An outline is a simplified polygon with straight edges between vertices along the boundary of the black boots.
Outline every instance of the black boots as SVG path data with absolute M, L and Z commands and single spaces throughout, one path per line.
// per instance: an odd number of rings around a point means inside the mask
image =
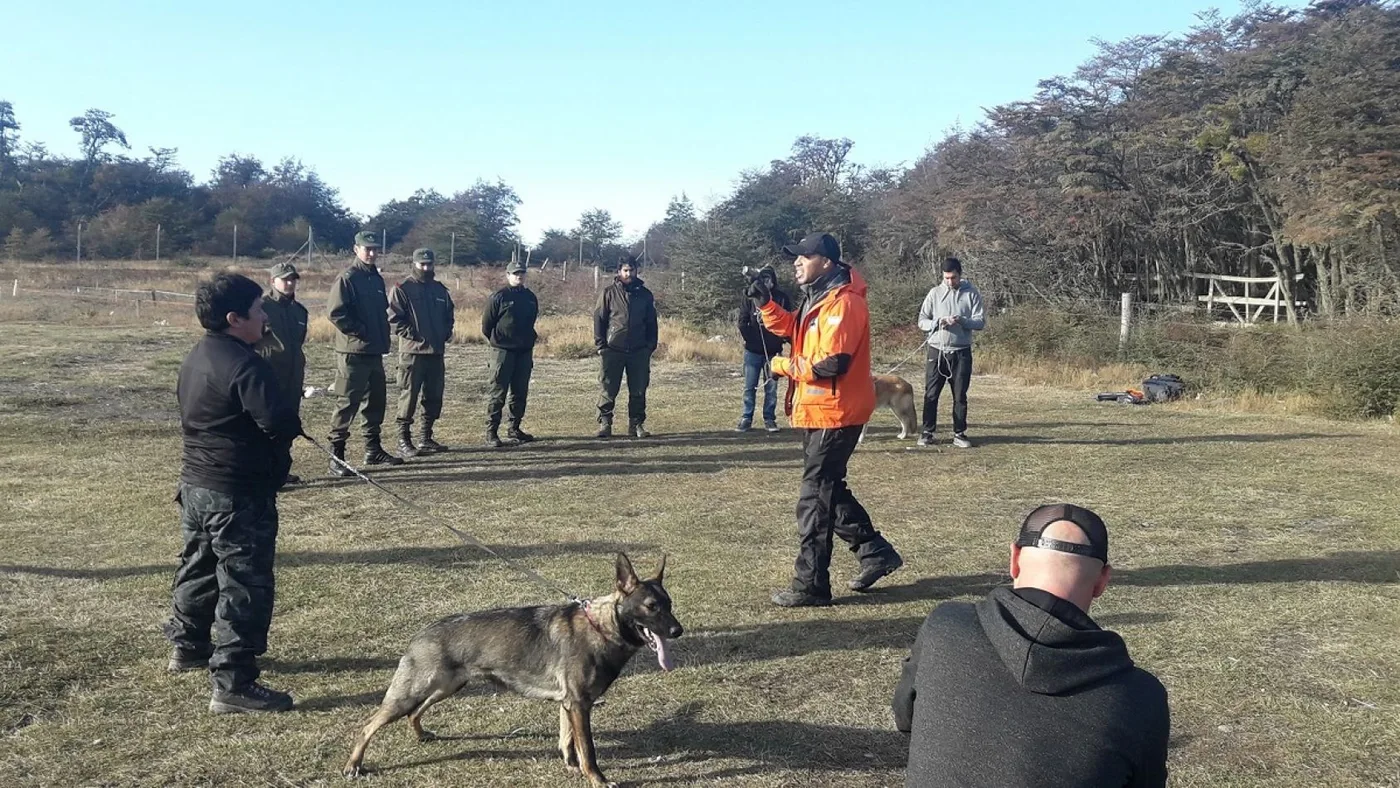
M 643 422 L 631 422 L 628 431 L 630 436 L 637 438 L 647 438 L 651 436 L 651 433 L 645 429 Z
M 383 448 L 379 438 L 367 439 L 364 462 L 366 466 L 382 465 L 395 466 L 403 464 L 404 460 L 387 452 Z
M 449 448 L 437 442 L 433 439 L 433 422 L 425 420 L 421 439 L 418 443 L 419 450 L 423 453 L 430 453 L 447 452 Z
M 508 434 L 506 439 L 502 440 L 499 435 L 499 423 L 488 423 L 486 430 L 484 444 L 490 448 L 499 448 L 516 445 L 519 442 Z
M 347 478 L 353 476 L 352 471 L 347 468 L 344 464 L 346 446 L 344 441 L 331 442 L 331 450 L 336 460 L 330 461 L 329 467 L 329 471 L 332 476 L 343 478 Z
M 419 448 L 415 446 L 412 437 L 410 426 L 406 425 L 400 427 L 400 435 L 397 450 L 400 456 L 404 458 L 410 458 L 419 456 L 420 452 Z
M 535 440 L 534 436 L 523 431 L 520 427 L 518 422 L 512 421 L 509 425 L 507 431 L 507 438 L 520 443 L 527 443 Z
M 609 438 L 612 434 L 612 422 L 609 418 L 604 420 L 600 420 L 600 425 L 598 431 L 595 433 L 595 437 L 600 438 Z

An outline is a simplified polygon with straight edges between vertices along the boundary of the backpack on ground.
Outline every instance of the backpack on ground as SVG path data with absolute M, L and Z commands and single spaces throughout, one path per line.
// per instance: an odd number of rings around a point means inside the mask
M 1167 402 L 1177 400 L 1185 394 L 1186 387 L 1184 382 L 1179 376 L 1172 374 L 1155 374 L 1142 381 L 1142 391 L 1145 399 L 1149 402 Z

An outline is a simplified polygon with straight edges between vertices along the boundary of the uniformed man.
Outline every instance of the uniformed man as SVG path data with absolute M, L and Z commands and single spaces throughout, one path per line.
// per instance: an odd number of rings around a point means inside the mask
M 199 285 L 194 308 L 205 334 L 180 365 L 177 388 L 183 443 L 182 467 L 176 500 L 180 505 L 183 548 L 172 590 L 172 614 L 163 631 L 174 647 L 167 667 L 171 672 L 208 669 L 213 686 L 209 710 L 216 713 L 284 711 L 293 707 L 292 696 L 260 685 L 257 658 L 265 652 L 274 602 L 274 560 L 278 523 L 276 495 L 290 468 L 290 444 L 303 431 L 295 406 L 283 397 L 271 367 L 252 347 L 265 334 L 261 287 L 250 278 L 225 272 Z
M 399 435 L 398 453 L 406 458 L 447 449 L 433 439 L 433 424 L 441 415 L 445 381 L 444 357 L 446 344 L 451 338 L 454 328 L 454 305 L 448 289 L 435 279 L 435 254 L 430 248 L 420 248 L 413 251 L 412 272 L 393 289 L 389 303 L 389 322 L 399 338 L 399 394 L 397 416 Z M 423 409 L 422 433 L 418 445 L 414 444 L 412 427 L 420 396 Z
M 637 438 L 646 438 L 651 434 L 645 427 L 647 390 L 649 386 L 651 358 L 658 344 L 658 322 L 653 295 L 637 275 L 639 261 L 629 254 L 620 258 L 614 283 L 600 292 L 594 314 L 594 340 L 601 362 L 597 438 L 611 437 L 615 402 L 625 372 L 628 386 L 628 434 Z
M 289 262 L 282 262 L 270 268 L 271 289 L 263 299 L 263 308 L 267 318 L 267 329 L 255 348 L 272 368 L 283 397 L 299 414 L 305 377 L 304 345 L 308 329 L 308 310 L 295 298 L 300 275 L 295 267 Z M 302 480 L 289 472 L 284 485 L 298 484 Z
M 482 332 L 493 349 L 490 363 L 491 387 L 488 403 L 485 443 L 492 448 L 531 441 L 535 438 L 520 427 L 525 413 L 530 379 L 533 367 L 533 348 L 537 339 L 535 324 L 538 313 L 538 304 L 535 294 L 525 286 L 526 266 L 516 259 L 506 268 L 507 285 L 490 296 L 483 313 Z M 509 422 L 505 441 L 499 437 L 498 432 L 507 398 L 509 403 Z
M 403 461 L 382 448 L 380 433 L 386 406 L 386 381 L 382 357 L 389 352 L 388 300 L 383 279 L 375 264 L 380 248 L 380 240 L 374 232 L 357 232 L 354 248 L 357 262 L 342 272 L 331 289 L 328 301 L 328 317 L 336 329 L 337 373 L 333 389 L 339 397 L 339 406 L 333 417 L 329 438 L 333 453 L 343 461 L 350 426 L 356 415 L 360 414 L 365 444 L 365 465 L 400 465 Z M 352 474 L 333 460 L 330 473 L 344 477 Z

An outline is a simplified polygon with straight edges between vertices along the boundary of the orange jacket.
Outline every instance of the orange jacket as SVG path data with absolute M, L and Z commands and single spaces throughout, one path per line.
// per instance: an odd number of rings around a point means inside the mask
M 815 429 L 865 425 L 875 409 L 875 391 L 871 373 L 869 314 L 865 298 L 866 286 L 862 276 L 842 264 L 826 289 L 803 300 L 796 312 L 788 312 L 771 300 L 760 310 L 764 324 L 773 334 L 791 339 L 791 357 L 776 357 L 771 360 L 772 374 L 790 378 L 785 407 L 793 427 Z

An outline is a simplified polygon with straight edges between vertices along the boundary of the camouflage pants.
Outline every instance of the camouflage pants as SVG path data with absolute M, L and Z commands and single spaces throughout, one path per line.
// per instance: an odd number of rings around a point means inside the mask
M 172 589 L 172 616 L 164 627 L 165 636 L 181 650 L 194 654 L 210 654 L 209 669 L 216 690 L 238 690 L 258 678 L 257 656 L 265 653 L 274 600 L 274 577 L 273 568 L 278 521 L 275 495 L 236 496 L 181 482 L 177 499 L 181 507 L 181 529 L 184 544 Z
M 367 443 L 378 442 L 386 407 L 386 380 L 382 356 L 370 354 L 339 353 L 337 359 L 337 373 L 332 389 L 339 397 L 339 405 L 333 417 L 328 439 L 333 443 L 344 443 L 348 437 L 350 426 L 358 412 L 361 417 L 363 434 Z

